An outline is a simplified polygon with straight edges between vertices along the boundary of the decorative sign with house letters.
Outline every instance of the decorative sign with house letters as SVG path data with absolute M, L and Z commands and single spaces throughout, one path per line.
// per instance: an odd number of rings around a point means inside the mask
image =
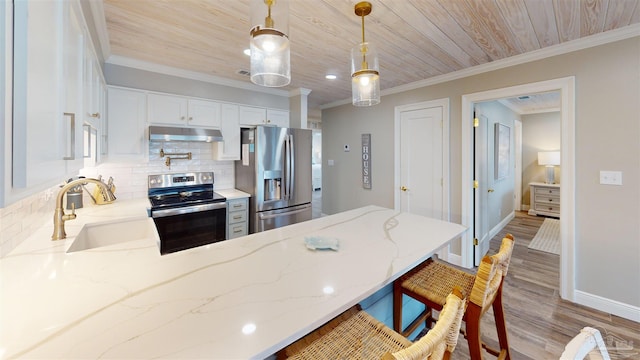
M 371 134 L 362 134 L 362 182 L 363 188 L 367 189 L 371 189 Z

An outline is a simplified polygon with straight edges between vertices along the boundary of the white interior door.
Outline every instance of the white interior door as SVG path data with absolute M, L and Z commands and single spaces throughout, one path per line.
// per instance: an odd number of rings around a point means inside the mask
M 491 180 L 493 178 L 489 169 L 493 169 L 493 163 L 490 150 L 490 141 L 489 120 L 486 116 L 478 115 L 474 121 L 474 178 L 477 182 L 475 187 L 474 196 L 474 239 L 477 239 L 477 244 L 474 248 L 474 266 L 478 266 L 482 257 L 488 252 L 490 243 L 489 228 L 489 216 L 488 212 L 489 198 L 493 191 Z
M 439 219 L 445 219 L 443 181 L 443 107 L 438 106 L 413 110 L 401 111 L 400 117 L 400 210 Z

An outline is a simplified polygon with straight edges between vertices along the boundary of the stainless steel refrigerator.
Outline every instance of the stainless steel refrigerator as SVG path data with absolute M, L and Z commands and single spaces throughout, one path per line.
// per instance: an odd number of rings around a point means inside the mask
M 241 160 L 235 160 L 235 188 L 251 194 L 249 201 L 249 232 L 254 233 L 312 219 L 312 177 L 311 173 L 312 165 L 312 130 L 265 126 L 241 129 Z

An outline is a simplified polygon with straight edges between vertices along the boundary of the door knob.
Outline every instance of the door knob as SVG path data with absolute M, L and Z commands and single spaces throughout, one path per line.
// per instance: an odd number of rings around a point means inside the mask
M 489 194 L 490 193 L 494 192 L 494 189 L 488 189 Z
M 402 191 L 407 191 L 408 190 L 405 186 L 401 186 L 400 189 Z

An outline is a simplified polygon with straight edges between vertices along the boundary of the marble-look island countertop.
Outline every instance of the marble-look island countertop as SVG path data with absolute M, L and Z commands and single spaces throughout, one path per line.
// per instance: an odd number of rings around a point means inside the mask
M 67 223 L 68 239 L 52 242 L 50 238 L 52 226 L 45 226 L 0 261 L 0 358 L 65 358 L 102 359 L 181 358 L 242 359 L 267 357 L 383 287 L 461 234 L 466 229 L 459 225 L 395 211 L 375 206 L 369 206 L 261 233 L 161 256 L 154 236 L 104 247 L 72 253 L 66 252 L 84 222 L 118 218 L 146 216 L 146 201 L 131 201 L 101 207 L 78 215 L 78 219 Z M 339 250 L 309 250 L 303 240 L 310 235 L 339 239 Z M 114 238 L 128 235 L 113 233 Z

